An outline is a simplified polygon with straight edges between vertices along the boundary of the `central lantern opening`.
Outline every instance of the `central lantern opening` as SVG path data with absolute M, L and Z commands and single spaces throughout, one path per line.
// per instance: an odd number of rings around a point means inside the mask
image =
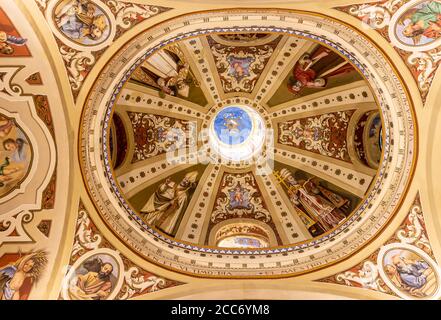
M 211 123 L 209 131 L 209 139 L 210 147 L 224 160 L 235 162 L 246 161 L 259 155 L 265 140 L 265 129 L 263 119 L 255 110 L 248 106 L 233 105 L 225 107 L 218 111 Z

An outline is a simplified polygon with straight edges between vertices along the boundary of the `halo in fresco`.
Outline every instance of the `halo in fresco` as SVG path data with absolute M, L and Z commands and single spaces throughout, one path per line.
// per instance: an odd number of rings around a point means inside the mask
M 401 7 L 392 17 L 389 27 L 389 35 L 393 44 L 402 49 L 413 51 L 425 51 L 433 49 L 439 46 L 441 42 L 441 2 L 437 1 L 419 0 L 414 0 Z
M 124 267 L 121 258 L 117 252 L 109 249 L 103 248 L 104 249 L 93 250 L 82 256 L 75 262 L 67 274 L 63 281 L 62 296 L 64 300 L 112 300 L 117 294 L 122 286 Z
M 420 249 L 414 246 L 405 244 L 395 244 L 384 246 L 379 253 L 378 258 L 378 263 L 380 274 L 387 285 L 399 296 L 405 299 L 438 299 L 441 297 L 440 278 L 440 271 L 435 261 L 426 253 Z
M 21 183 L 27 175 L 29 170 L 32 157 L 32 150 L 31 145 L 27 137 L 21 128 L 16 124 L 15 120 L 0 113 L 0 198 L 20 186 Z

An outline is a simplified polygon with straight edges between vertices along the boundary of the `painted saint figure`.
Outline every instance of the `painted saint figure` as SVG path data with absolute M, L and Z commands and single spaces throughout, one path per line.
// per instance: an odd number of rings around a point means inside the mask
M 157 83 L 161 89 L 163 93 L 175 96 L 177 94 L 178 94 L 184 97 L 188 97 L 190 87 L 187 80 L 189 73 L 189 64 L 180 61 L 177 65 L 178 67 L 176 74 L 172 76 L 164 78 L 160 77 L 158 78 Z
M 9 138 L 3 141 L 3 143 L 4 149 L 13 153 L 12 154 L 11 160 L 15 161 L 16 162 L 22 162 L 27 160 L 25 147 L 27 143 L 23 138 L 11 139 L 13 138 Z
M 427 3 L 423 4 L 421 8 L 416 8 L 408 10 L 404 16 L 400 20 L 403 25 L 405 20 L 410 19 L 410 23 L 407 25 L 403 31 L 403 36 L 413 39 L 415 44 L 419 44 L 421 35 L 427 37 L 425 38 L 435 39 L 440 37 L 441 33 L 441 3 L 437 1 L 430 1 Z
M 64 6 L 56 16 L 56 21 L 58 26 L 63 33 L 70 38 L 81 41 L 87 38 L 87 39 L 97 41 L 102 37 L 104 32 L 108 27 L 105 15 L 97 12 L 97 6 L 88 0 L 72 0 L 69 4 Z
M 152 226 L 154 226 L 168 234 L 173 234 L 176 228 L 178 220 L 181 218 L 189 202 L 190 190 L 196 186 L 196 180 L 198 173 L 194 171 L 187 174 L 179 184 L 168 178 L 161 184 L 159 186 L 155 193 L 151 196 L 145 205 L 140 211 L 145 221 Z
M 280 177 L 289 185 L 288 194 L 292 203 L 297 206 L 301 205 L 312 219 L 318 222 L 324 231 L 327 231 L 332 229 L 339 225 L 346 217 L 343 211 L 348 208 L 349 200 L 321 186 L 313 178 L 306 181 L 297 181 L 289 170 L 284 167 L 280 172 Z
M 421 297 L 425 296 L 424 292 L 422 291 L 428 282 L 428 276 L 432 271 L 427 262 L 423 261 L 416 261 L 405 258 L 399 255 L 392 256 L 392 264 L 386 265 L 385 268 L 386 272 L 392 281 L 397 287 L 409 292 L 411 294 L 415 296 Z
M 112 285 L 110 278 L 114 268 L 112 264 L 107 262 L 105 263 L 99 258 L 94 258 L 84 262 L 83 268 L 87 270 L 87 273 L 76 276 L 71 283 L 69 287 L 69 296 L 71 300 L 104 300 L 109 296 L 112 290 Z
M 36 283 L 39 279 L 43 271 L 47 264 L 47 256 L 46 252 L 40 250 L 24 256 L 11 265 L 9 265 L 0 269 L 0 300 L 19 300 L 21 297 L 20 289 L 21 289 L 26 279 L 30 279 L 32 283 Z
M 330 49 L 321 47 L 312 54 L 307 53 L 303 55 L 295 65 L 293 71 L 293 75 L 288 82 L 288 90 L 297 95 L 303 88 L 326 88 L 327 80 L 331 77 L 350 72 L 354 69 L 350 63 L 345 60 L 345 61 L 330 69 L 322 72 L 321 72 L 313 67 L 321 60 L 333 54 Z

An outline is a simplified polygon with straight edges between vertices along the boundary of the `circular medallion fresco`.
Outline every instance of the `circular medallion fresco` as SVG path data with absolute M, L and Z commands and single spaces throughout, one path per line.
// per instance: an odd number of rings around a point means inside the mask
M 274 16 L 253 12 L 243 21 L 243 11 L 231 13 L 239 19 L 233 23 L 222 18 L 222 12 L 206 13 L 203 20 L 199 14 L 178 18 L 166 25 L 146 31 L 132 41 L 110 61 L 92 90 L 85 106 L 80 147 L 83 175 L 98 210 L 110 228 L 128 245 L 145 258 L 168 268 L 195 275 L 215 277 L 278 277 L 308 272 L 343 259 L 373 238 L 392 217 L 411 177 L 414 157 L 415 125 L 409 100 L 394 68 L 377 48 L 360 34 L 330 19 L 325 20 L 302 13 L 274 12 Z M 118 125 L 113 120 L 113 114 L 118 114 L 118 124 L 127 134 L 127 147 L 122 150 L 110 130 Z M 272 36 L 246 37 L 237 34 L 272 34 Z M 114 158 L 125 158 L 118 167 L 113 167 Z M 218 43 L 219 34 L 234 35 L 234 42 L 227 35 Z

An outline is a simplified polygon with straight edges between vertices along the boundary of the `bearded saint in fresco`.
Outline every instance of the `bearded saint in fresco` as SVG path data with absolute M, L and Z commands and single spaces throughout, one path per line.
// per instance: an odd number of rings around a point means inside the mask
M 318 71 L 313 66 L 322 59 L 327 57 L 333 54 L 329 48 L 321 47 L 313 54 L 305 53 L 295 65 L 293 71 L 293 75 L 288 82 L 288 90 L 295 94 L 299 94 L 300 91 L 305 88 L 326 88 L 327 80 L 332 77 L 350 72 L 355 70 L 349 62 L 345 61 L 335 67 L 323 72 L 319 75 Z
M 83 267 L 87 270 L 87 274 L 81 274 L 75 277 L 69 287 L 69 296 L 71 300 L 104 300 L 109 296 L 112 290 L 112 284 L 110 280 L 110 277 L 113 271 L 113 265 L 110 263 L 105 263 L 99 258 L 94 258 L 83 263 Z
M 326 231 L 331 230 L 340 224 L 346 217 L 343 211 L 348 208 L 349 200 L 321 186 L 312 179 L 305 181 L 297 181 L 289 170 L 284 167 L 280 172 L 281 179 L 287 183 L 289 187 L 288 193 L 291 201 L 296 206 L 301 205 L 312 219 L 318 222 L 325 232 Z
M 33 253 L 28 254 L 19 259 L 14 263 L 0 269 L 0 300 L 20 300 L 21 296 L 20 290 L 24 284 L 25 280 L 30 279 L 33 284 L 38 281 L 43 271 L 47 264 L 47 255 L 45 251 L 40 250 Z
M 441 35 L 441 3 L 437 1 L 431 1 L 425 4 L 420 8 L 416 8 L 408 10 L 404 16 L 400 19 L 402 24 L 405 20 L 410 19 L 410 23 L 403 31 L 403 35 L 409 38 L 413 38 L 415 43 L 419 43 L 419 37 L 422 36 L 433 39 L 439 38 Z
M 388 275 L 392 281 L 397 287 L 409 292 L 412 295 L 420 297 L 424 297 L 425 295 L 422 291 L 428 282 L 428 275 L 433 272 L 426 261 L 416 261 L 405 258 L 399 255 L 392 256 L 392 264 L 386 265 L 385 270 Z
M 189 193 L 192 188 L 194 188 L 198 172 L 194 171 L 185 175 L 182 181 L 178 184 L 168 178 L 161 184 L 159 186 L 155 193 L 151 196 L 144 207 L 139 211 L 147 223 L 158 228 L 168 234 L 172 234 L 174 232 L 177 222 L 182 216 L 188 204 L 190 194 Z

